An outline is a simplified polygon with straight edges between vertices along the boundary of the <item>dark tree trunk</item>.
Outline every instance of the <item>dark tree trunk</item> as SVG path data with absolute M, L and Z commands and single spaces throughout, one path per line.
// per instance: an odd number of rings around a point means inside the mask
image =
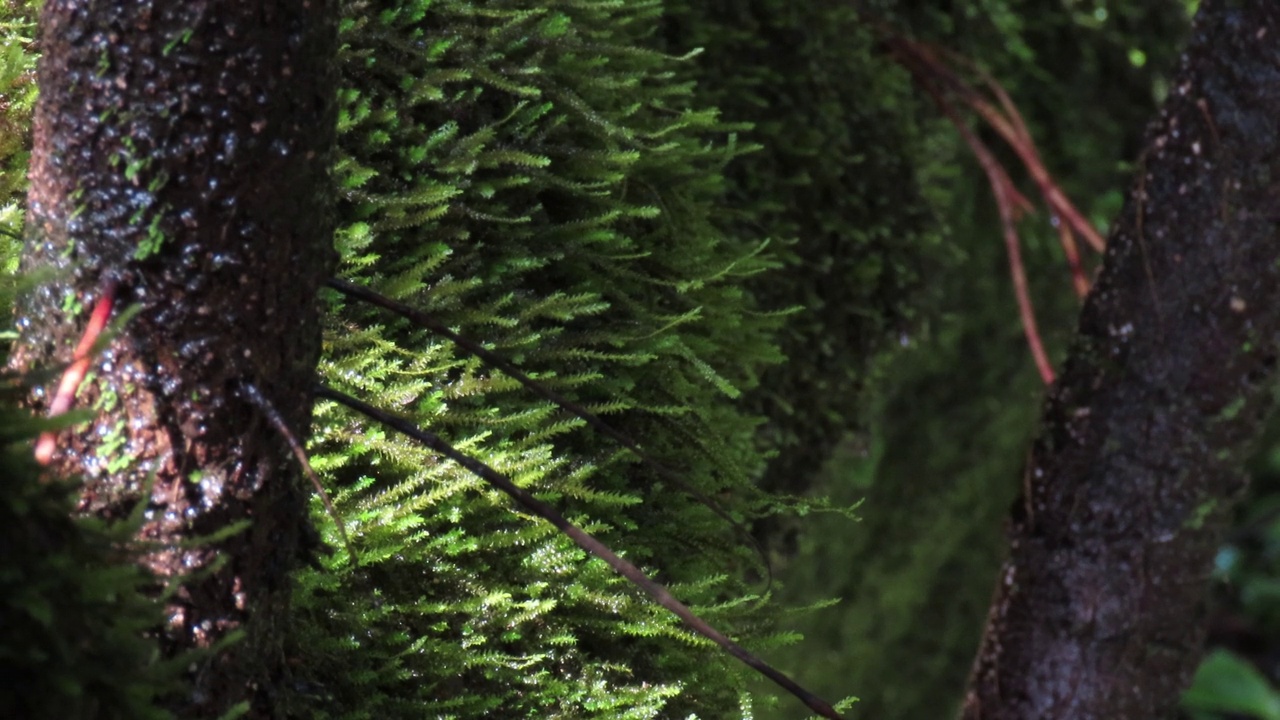
M 256 715 L 275 716 L 273 687 L 284 673 L 278 634 L 288 599 L 287 572 L 306 550 L 306 502 L 283 439 L 246 397 L 247 387 L 258 387 L 299 435 L 305 433 L 311 406 L 308 388 L 321 347 L 316 290 L 332 268 L 332 202 L 329 174 L 335 122 L 337 4 L 332 0 L 185 0 L 177 1 L 47 0 L 41 18 L 40 100 L 36 108 L 25 270 L 50 272 L 18 309 L 22 338 L 10 364 L 19 369 L 47 368 L 70 360 L 90 307 L 112 294 L 117 318 L 125 307 L 138 311 L 94 362 L 75 404 L 95 411 L 93 421 L 60 434 L 51 467 L 59 474 L 84 477 L 83 512 L 122 517 L 141 500 L 147 505 L 142 535 L 154 548 L 142 561 L 160 577 L 179 586 L 172 598 L 164 635 L 167 652 L 209 646 L 239 627 L 246 637 L 199 668 L 192 693 L 174 702 L 179 717 L 214 717 L 241 700 L 253 699 Z M 246 520 L 249 528 L 216 541 L 192 542 Z M 36 393 L 36 404 L 47 406 L 56 383 Z
M 1274 0 L 1205 0 L 1166 106 L 1150 130 L 1138 179 L 1110 241 L 1104 269 L 1084 308 L 1076 343 L 1046 406 L 1044 425 L 1026 469 L 1025 494 L 1012 512 L 1011 545 L 965 704 L 965 720 L 1123 719 L 1171 718 L 1201 654 L 1207 574 L 1232 503 L 1246 483 L 1240 465 L 1271 407 L 1280 332 L 1280 6 Z

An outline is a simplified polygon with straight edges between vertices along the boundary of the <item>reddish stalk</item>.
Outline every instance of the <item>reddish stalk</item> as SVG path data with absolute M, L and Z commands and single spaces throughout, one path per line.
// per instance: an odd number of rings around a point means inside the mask
M 974 66 L 972 62 L 954 53 L 946 53 L 955 62 L 971 67 L 983 80 L 1004 110 L 1004 115 L 976 90 L 939 61 L 930 48 L 905 38 L 896 37 L 888 42 L 900 59 L 909 54 L 915 61 L 907 66 L 920 81 L 922 73 L 926 73 L 945 87 L 978 114 L 1016 153 L 1039 190 L 1046 204 L 1096 251 L 1102 253 L 1105 249 L 1105 241 L 1061 190 L 1043 164 L 1021 116 L 1008 94 L 998 82 L 988 74 Z
M 1065 196 L 1045 168 L 1032 141 L 1026 134 L 1026 129 L 1019 114 L 1015 121 L 1001 114 L 998 110 L 969 87 L 963 86 L 962 100 L 982 118 L 1015 151 L 1040 193 L 1042 198 L 1052 211 L 1066 220 L 1065 224 L 1083 235 L 1094 250 L 1100 253 L 1105 251 L 1105 243 L 1083 216 Z
M 1031 211 L 1031 206 L 1016 189 L 1004 167 L 961 119 L 951 101 L 963 103 L 1010 146 L 1026 170 L 1051 213 L 1069 270 L 1074 291 L 1082 301 L 1091 287 L 1076 238 L 1081 238 L 1098 253 L 1105 252 L 1105 241 L 1093 226 L 1071 202 L 1044 166 L 1026 123 L 1006 90 L 987 72 L 968 59 L 944 49 L 938 50 L 903 37 L 878 22 L 876 27 L 886 37 L 885 44 L 898 62 L 911 73 L 918 86 L 927 92 L 956 128 L 982 166 L 997 202 L 1010 266 L 1010 272 L 1028 344 L 1042 379 L 1047 384 L 1053 383 L 1054 375 L 1038 333 L 1022 260 L 1016 225 L 1020 211 Z M 979 79 L 989 96 L 982 93 L 949 67 L 947 63 L 965 68 Z
M 1003 167 L 981 141 L 960 119 L 952 106 L 939 96 L 934 96 L 939 106 L 951 121 L 974 155 L 986 175 L 999 211 L 1014 290 L 1026 339 L 1041 378 L 1046 386 L 1053 385 L 1055 375 L 1039 333 L 1020 250 L 1020 241 L 1016 228 L 1018 209 L 1016 198 L 1020 197 Z
M 87 373 L 91 360 L 90 353 L 102 332 L 105 328 L 112 312 L 115 292 L 115 282 L 106 282 L 103 287 L 101 296 L 95 305 L 86 328 L 75 350 L 72 362 L 61 377 L 57 390 L 50 405 L 48 417 L 58 417 L 70 410 L 77 392 Z M 35 459 L 42 465 L 48 465 L 52 460 L 56 447 L 56 433 L 52 431 L 44 431 L 37 440 L 35 451 Z
M 1004 110 L 1008 123 L 988 122 L 1006 141 L 1019 157 L 1040 191 L 1042 197 L 1059 219 L 1060 226 L 1065 226 L 1075 232 L 1060 236 L 1065 240 L 1069 239 L 1071 246 L 1075 245 L 1074 234 L 1079 233 L 1098 254 L 1105 252 L 1105 241 L 1091 224 L 1065 195 L 1045 167 L 1017 109 L 1002 86 L 983 71 L 984 83 L 995 94 Z M 990 113 L 994 119 L 1003 119 L 995 109 L 979 99 L 972 107 L 981 114 Z
M 1081 261 L 1077 244 L 1070 226 L 1059 216 L 1055 214 L 1053 219 L 1059 231 L 1059 238 L 1071 273 L 1074 288 L 1079 299 L 1083 301 L 1089 291 L 1091 284 L 1084 271 Z

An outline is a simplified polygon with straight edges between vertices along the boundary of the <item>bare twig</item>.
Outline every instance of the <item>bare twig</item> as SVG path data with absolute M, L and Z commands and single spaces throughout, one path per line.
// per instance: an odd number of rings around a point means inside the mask
M 666 587 L 654 581 L 633 564 L 622 558 L 593 536 L 570 522 L 555 508 L 514 483 L 511 479 L 479 460 L 461 452 L 439 437 L 406 420 L 324 385 L 317 384 L 312 387 L 316 396 L 334 401 L 404 434 L 459 464 L 517 502 L 521 507 L 552 524 L 584 550 L 603 561 L 650 596 L 654 601 L 680 618 L 691 630 L 713 642 L 734 657 L 798 698 L 812 711 L 831 720 L 842 720 L 832 706 L 718 631 L 673 596 Z
M 287 443 L 299 465 L 312 484 L 335 525 L 353 564 L 359 565 L 358 555 L 347 534 L 342 521 L 323 486 L 317 474 L 311 466 L 304 446 L 271 401 L 263 394 L 255 384 L 249 381 L 244 381 L 239 385 L 245 397 L 252 402 Z

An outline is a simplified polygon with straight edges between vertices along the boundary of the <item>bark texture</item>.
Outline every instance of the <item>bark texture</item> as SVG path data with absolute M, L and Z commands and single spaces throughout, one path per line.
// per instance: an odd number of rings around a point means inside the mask
M 965 720 L 1063 720 L 1171 718 L 1201 654 L 1207 574 L 1231 505 L 1246 483 L 1240 465 L 1271 407 L 1280 338 L 1280 6 L 1271 0 L 1204 0 L 1166 105 L 1149 131 L 1138 178 L 1110 240 L 1104 269 L 1081 315 L 1077 342 L 1047 403 L 1042 431 L 1025 470 L 1025 493 L 1012 512 L 1010 557 L 1005 564 L 963 711 Z
M 321 348 L 316 290 L 331 270 L 332 203 L 329 173 L 335 126 L 337 4 L 334 0 L 203 0 L 120 2 L 112 0 L 48 0 L 41 15 L 40 99 L 35 114 L 25 270 L 48 273 L 18 308 L 21 339 L 10 364 L 21 370 L 69 362 L 91 306 L 113 292 L 117 317 L 124 307 L 138 311 L 96 359 L 75 403 L 94 412 L 94 420 L 60 434 L 52 472 L 83 477 L 82 511 L 116 518 L 145 502 L 143 536 L 155 548 L 142 562 L 175 588 L 163 636 L 168 652 L 210 646 L 238 627 L 247 633 L 230 651 L 198 665 L 191 694 L 173 703 L 179 717 L 216 717 L 239 701 L 252 698 L 257 715 L 278 716 L 272 688 L 284 674 L 278 632 L 288 599 L 287 572 L 306 549 L 306 495 L 300 490 L 285 442 L 246 397 L 246 383 L 259 388 L 297 433 L 305 436 L 311 405 L 308 389 Z M 244 520 L 249 528 L 214 541 L 199 541 Z M 47 406 L 56 383 L 35 392 L 35 404 Z

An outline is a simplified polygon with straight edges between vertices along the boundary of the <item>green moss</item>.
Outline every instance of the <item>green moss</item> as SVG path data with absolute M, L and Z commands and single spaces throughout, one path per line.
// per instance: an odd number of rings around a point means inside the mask
M 1185 528 L 1198 530 L 1203 527 L 1204 523 L 1215 511 L 1219 509 L 1220 502 L 1215 498 L 1202 503 L 1195 508 L 1184 523 Z
M 344 222 L 336 237 L 343 274 L 429 311 L 605 417 L 746 521 L 771 505 L 748 481 L 767 471 L 763 455 L 778 447 L 769 482 L 808 476 L 848 428 L 880 427 L 882 439 L 853 444 L 830 473 L 844 503 L 867 497 L 861 526 L 832 519 L 811 534 L 790 578 L 797 591 L 846 596 L 846 614 L 819 614 L 808 627 L 817 641 L 790 656 L 802 681 L 827 671 L 819 687 L 833 696 L 862 693 L 866 712 L 882 718 L 931 717 L 950 700 L 974 644 L 1000 542 L 998 527 L 1012 493 L 1036 398 L 980 177 L 954 168 L 965 161 L 953 138 L 937 129 L 901 74 L 887 64 L 843 3 L 473 2 L 349 2 L 342 25 L 341 149 L 335 162 Z M 315 458 L 363 559 L 355 569 L 341 550 L 297 579 L 291 704 L 305 717 L 716 718 L 762 712 L 742 671 L 541 522 L 518 513 L 467 473 L 361 419 L 324 404 L 316 412 Z M 776 643 L 771 610 L 742 579 L 761 569 L 732 528 L 567 414 L 450 345 L 382 314 L 327 296 L 325 381 L 410 416 L 515 478 L 663 580 L 709 620 L 761 649 Z M 1096 160 L 1124 156 L 1122 127 L 1137 130 L 1149 112 L 1127 69 L 1135 26 L 1159 35 L 1169 23 L 1137 1 L 1112 7 L 1120 33 L 1080 38 L 1061 4 L 983 0 L 970 15 L 944 12 L 927 3 L 897 3 L 899 19 L 932 38 L 1002 50 L 989 64 L 1046 102 L 1027 113 L 1056 170 L 1086 189 L 1115 183 L 1116 168 Z M 31 87 L 27 18 L 2 47 L 0 74 L 17 100 L 0 109 L 1 223 L 18 228 Z M 934 344 L 886 364 L 882 351 L 903 333 Z M 1058 267 L 1051 237 L 1032 235 L 1031 267 Z M 964 318 L 916 310 L 927 284 Z M 122 635 L 127 658 L 142 626 L 127 620 L 97 628 Z M 120 170 L 157 189 L 144 160 L 121 156 Z M 1116 113 L 1115 124 L 1079 140 L 1100 105 Z M 958 218 L 947 246 L 929 221 L 934 211 Z M 317 499 L 316 518 L 335 548 L 342 545 Z M 6 268 L 13 270 L 18 245 L 3 233 Z M 862 391 L 873 379 L 890 384 L 873 402 Z M 138 251 L 144 256 L 166 240 L 154 231 Z M 851 568 L 835 588 L 827 582 L 832 567 Z M 1164 61 L 1151 49 L 1145 69 Z
M 147 226 L 147 233 L 134 253 L 134 259 L 142 260 L 159 252 L 166 239 L 165 233 L 160 228 L 160 224 L 167 213 L 162 209 L 156 212 Z
M 1234 400 L 1220 411 L 1216 419 L 1223 422 L 1230 421 L 1236 418 L 1242 410 L 1246 407 L 1247 401 L 1243 396 Z
M 767 418 L 759 440 L 773 455 L 761 481 L 765 489 L 805 494 L 838 442 L 850 431 L 866 430 L 865 393 L 880 357 L 912 334 L 929 275 L 942 272 L 953 260 L 922 192 L 919 168 L 927 164 L 916 94 L 906 73 L 875 49 L 878 41 L 851 2 L 752 0 L 728 2 L 678 1 L 668 2 L 666 41 L 675 49 L 705 48 L 691 60 L 701 101 L 720 107 L 727 117 L 753 123 L 738 136 L 756 149 L 730 165 L 720 222 L 736 235 L 770 237 L 784 268 L 753 279 L 753 289 L 766 308 L 786 314 L 779 342 L 787 362 L 769 370 L 747 404 Z
M 769 340 L 779 320 L 757 312 L 743 283 L 773 264 L 758 238 L 726 234 L 714 220 L 724 191 L 721 169 L 741 152 L 717 113 L 695 102 L 685 63 L 650 49 L 662 10 L 660 2 L 477 4 L 448 0 L 350 6 L 344 21 L 338 180 L 343 189 L 342 274 L 417 306 L 510 359 L 553 388 L 598 412 L 696 487 L 749 518 L 759 501 L 750 481 L 763 462 L 754 442 L 756 422 L 735 400 L 778 355 Z M 725 717 L 747 688 L 745 672 L 543 522 L 518 513 L 468 472 L 327 403 L 317 409 L 315 463 L 331 480 L 330 491 L 363 563 L 352 570 L 343 552 L 299 579 L 297 643 L 311 695 L 299 698 L 311 717 Z M 383 314 L 334 299 L 325 338 L 324 381 L 410 416 L 532 490 L 659 578 L 713 623 L 757 646 L 768 634 L 769 614 L 741 578 L 759 569 L 754 554 L 732 527 L 573 417 L 451 345 Z
M 7 679 L 0 693 L 0 716 L 16 718 L 81 718 L 135 720 L 166 718 L 155 702 L 162 693 L 173 690 L 186 662 L 162 662 L 152 634 L 163 624 L 161 604 L 146 597 L 153 580 L 131 562 L 132 537 L 142 519 L 111 525 L 96 520 L 71 518 L 76 487 L 73 483 L 43 481 L 30 455 L 30 441 L 39 424 L 17 408 L 15 388 L 0 389 L 0 476 L 5 477 L 5 492 L 0 495 L 0 586 L 0 672 Z
M 22 220 L 26 186 L 26 171 L 30 156 L 30 121 L 36 95 L 34 78 L 35 62 L 34 43 L 36 2 L 5 2 L 0 4 L 0 120 L 0 307 L 11 307 L 17 287 L 16 274 L 21 247 Z

